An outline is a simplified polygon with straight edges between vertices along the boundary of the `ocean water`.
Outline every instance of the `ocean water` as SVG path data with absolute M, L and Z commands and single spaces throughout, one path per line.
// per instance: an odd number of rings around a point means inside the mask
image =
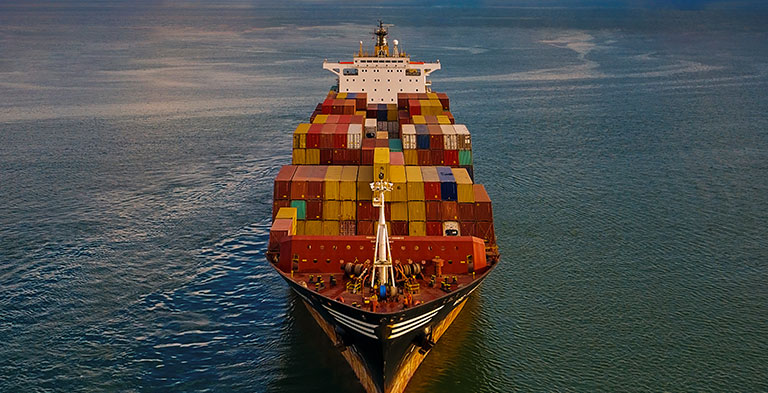
M 765 10 L 529 8 L 387 5 L 337 7 L 300 3 L 274 8 L 246 3 L 2 2 L 0 12 L 0 391 L 359 392 L 354 376 L 303 307 L 264 261 L 271 206 L 271 179 L 290 158 L 291 131 L 306 119 L 334 81 L 321 67 L 322 60 L 348 60 L 379 17 L 395 25 L 390 32 L 416 60 L 440 59 L 443 69 L 433 74 L 433 89 L 449 93 L 453 114 L 473 132 L 476 180 L 485 184 L 493 199 L 502 264 L 483 285 L 413 378 L 407 392 L 616 391 L 768 391 L 768 28 Z

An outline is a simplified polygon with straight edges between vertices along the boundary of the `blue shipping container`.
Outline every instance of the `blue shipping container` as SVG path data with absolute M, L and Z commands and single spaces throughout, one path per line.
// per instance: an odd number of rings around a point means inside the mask
M 452 171 L 450 167 L 436 167 L 437 171 L 441 184 L 441 194 L 442 200 L 447 201 L 457 201 L 457 187 L 455 178 Z

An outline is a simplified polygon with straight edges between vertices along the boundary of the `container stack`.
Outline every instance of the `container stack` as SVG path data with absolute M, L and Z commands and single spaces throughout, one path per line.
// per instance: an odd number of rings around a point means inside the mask
M 324 236 L 375 235 L 378 212 L 373 206 L 370 183 L 379 178 L 388 179 L 393 185 L 393 190 L 385 195 L 385 211 L 391 236 L 436 236 L 451 235 L 474 236 L 484 239 L 490 245 L 495 244 L 491 203 L 483 186 L 473 183 L 473 165 L 471 135 L 465 125 L 456 124 L 450 109 L 448 96 L 443 93 L 399 93 L 397 104 L 368 104 L 365 93 L 338 93 L 332 90 L 323 102 L 317 105 L 309 123 L 300 124 L 293 133 L 293 165 L 284 166 L 275 178 L 273 218 L 280 223 L 275 230 L 281 234 L 313 235 Z
M 378 212 L 372 204 L 373 194 L 369 185 L 381 174 L 393 183 L 393 190 L 385 194 L 385 213 L 388 220 L 388 228 L 392 236 L 441 236 L 451 229 L 455 229 L 457 235 L 482 237 L 486 242 L 495 243 L 491 202 L 483 186 L 474 183 L 465 168 L 453 168 L 445 166 L 407 166 L 403 164 L 400 152 L 392 152 L 383 147 L 374 149 L 373 166 L 284 166 L 275 178 L 273 216 L 277 219 L 281 208 L 294 208 L 296 212 L 292 231 L 299 235 L 321 235 L 325 236 L 348 235 L 375 235 Z

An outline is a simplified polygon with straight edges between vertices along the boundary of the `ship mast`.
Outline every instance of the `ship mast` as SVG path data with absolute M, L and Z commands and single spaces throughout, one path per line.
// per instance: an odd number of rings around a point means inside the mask
M 376 240 L 374 254 L 374 261 L 371 277 L 371 287 L 374 287 L 377 274 L 382 285 L 388 285 L 395 288 L 395 281 L 394 270 L 392 266 L 392 260 L 385 215 L 385 204 L 384 193 L 393 189 L 393 183 L 383 180 L 383 172 L 377 181 L 369 184 L 374 193 L 373 206 L 380 208 Z

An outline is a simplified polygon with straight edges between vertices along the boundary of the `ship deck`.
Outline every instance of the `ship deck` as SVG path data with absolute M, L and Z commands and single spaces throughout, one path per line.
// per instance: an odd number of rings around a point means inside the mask
M 401 311 L 409 307 L 404 302 L 405 295 L 400 293 L 395 301 L 382 301 L 377 298 L 375 310 L 372 304 L 373 289 L 367 284 L 356 293 L 349 292 L 346 287 L 350 280 L 341 273 L 336 274 L 320 273 L 294 273 L 291 279 L 300 285 L 306 284 L 307 288 L 314 289 L 318 277 L 322 277 L 325 285 L 316 291 L 325 297 L 367 311 L 379 313 L 389 313 Z M 429 286 L 431 275 L 426 275 L 423 280 L 417 277 L 416 281 L 419 285 L 419 290 L 411 294 L 412 300 L 411 306 L 416 306 L 445 296 L 460 288 L 464 287 L 481 278 L 482 272 L 477 272 L 474 277 L 468 274 L 444 275 L 436 277 L 434 287 Z M 450 284 L 450 291 L 446 291 L 441 288 L 441 281 L 447 277 Z M 330 286 L 330 278 L 331 274 L 338 280 L 335 286 Z M 452 280 L 456 277 L 456 283 Z

